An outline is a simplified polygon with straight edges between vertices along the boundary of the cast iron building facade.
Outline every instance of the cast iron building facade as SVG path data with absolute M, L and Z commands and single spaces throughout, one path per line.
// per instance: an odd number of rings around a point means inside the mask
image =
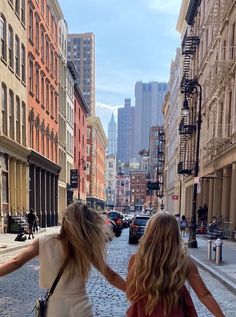
M 117 149 L 117 158 L 122 162 L 127 162 L 134 157 L 134 128 L 135 108 L 131 106 L 131 99 L 125 99 L 125 104 L 123 108 L 119 108 L 118 111 L 118 128 Z
M 68 59 L 73 61 L 75 65 L 78 75 L 78 83 L 82 92 L 84 98 L 89 107 L 91 114 L 95 116 L 95 37 L 93 33 L 86 33 L 82 34 L 68 34 Z

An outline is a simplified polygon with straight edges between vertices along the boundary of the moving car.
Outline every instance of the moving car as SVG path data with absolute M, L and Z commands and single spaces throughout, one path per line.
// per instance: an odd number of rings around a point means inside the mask
M 133 221 L 130 226 L 129 231 L 129 242 L 130 244 L 137 243 L 144 233 L 147 223 L 150 217 L 145 215 L 139 215 L 135 216 Z

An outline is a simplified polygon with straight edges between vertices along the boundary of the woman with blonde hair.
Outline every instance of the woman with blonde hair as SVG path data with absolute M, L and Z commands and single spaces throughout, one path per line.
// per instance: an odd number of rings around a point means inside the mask
M 39 254 L 40 266 L 40 274 L 39 272 L 40 287 L 50 289 L 61 269 L 62 273 L 53 294 L 50 297 L 47 306 L 46 317 L 68 317 L 73 316 L 92 317 L 93 315 L 91 304 L 85 288 L 92 264 L 112 285 L 125 292 L 125 281 L 106 264 L 105 260 L 107 233 L 104 224 L 104 218 L 94 210 L 81 203 L 73 203 L 66 208 L 62 222 L 60 233 L 42 237 L 36 240 L 13 259 L 4 264 L 0 265 L 0 277 L 14 271 Z
M 127 317 L 143 317 L 147 316 L 152 317 L 193 317 L 197 316 L 191 297 L 187 289 L 184 285 L 187 280 L 200 300 L 215 317 L 225 317 L 219 306 L 205 285 L 199 274 L 197 267 L 188 255 L 185 245 L 180 236 L 179 228 L 176 220 L 174 216 L 165 212 L 159 212 L 151 217 L 148 222 L 147 227 L 138 247 L 137 253 L 132 256 L 129 263 L 128 275 L 126 283 L 126 292 L 128 300 L 132 303 L 127 313 Z

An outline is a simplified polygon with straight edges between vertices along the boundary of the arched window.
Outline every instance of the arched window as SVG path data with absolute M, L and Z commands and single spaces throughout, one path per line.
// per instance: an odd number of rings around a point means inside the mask
M 24 25 L 25 23 L 25 0 L 21 0 L 21 21 Z
M 20 76 L 20 41 L 18 36 L 16 34 L 15 39 L 15 71 L 18 76 Z
M 2 130 L 3 134 L 7 135 L 7 88 L 5 84 L 3 83 L 2 82 L 1 93 L 1 103 L 2 119 Z
M 21 141 L 21 137 L 20 139 L 21 135 L 20 122 L 20 100 L 18 96 L 16 96 L 16 138 L 18 143 L 22 142 Z
M 26 54 L 25 47 L 22 43 L 21 46 L 21 78 L 24 83 L 26 80 Z
M 0 38 L 1 44 L 0 42 L 1 48 L 0 46 L 1 57 L 6 61 L 7 58 L 6 53 L 6 42 L 7 44 L 6 35 L 6 20 L 4 16 L 2 15 L 0 15 Z
M 9 66 L 13 69 L 14 67 L 14 41 L 13 30 L 10 24 L 8 27 L 8 50 Z
M 16 12 L 19 17 L 20 15 L 20 0 L 15 0 L 15 12 Z
M 11 138 L 14 139 L 14 113 L 15 115 L 14 106 L 14 94 L 12 90 L 9 90 L 9 133 Z
M 26 106 L 24 102 L 22 102 L 22 115 L 21 124 L 22 130 L 21 128 L 22 132 L 21 130 L 22 138 L 22 144 L 26 146 Z

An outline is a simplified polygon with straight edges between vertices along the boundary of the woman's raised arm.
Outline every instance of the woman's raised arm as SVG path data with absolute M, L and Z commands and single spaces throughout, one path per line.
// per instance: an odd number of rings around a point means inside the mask
M 1 264 L 0 265 L 0 277 L 8 274 L 16 270 L 26 263 L 39 254 L 39 241 L 40 240 L 36 239 L 30 245 L 25 248 L 16 256 L 10 260 L 5 263 Z
M 208 310 L 216 317 L 225 317 L 225 316 L 222 311 L 215 299 L 207 288 L 199 273 L 198 269 L 195 263 L 191 260 L 189 260 L 189 273 L 187 278 L 191 286 L 201 302 L 205 305 Z

